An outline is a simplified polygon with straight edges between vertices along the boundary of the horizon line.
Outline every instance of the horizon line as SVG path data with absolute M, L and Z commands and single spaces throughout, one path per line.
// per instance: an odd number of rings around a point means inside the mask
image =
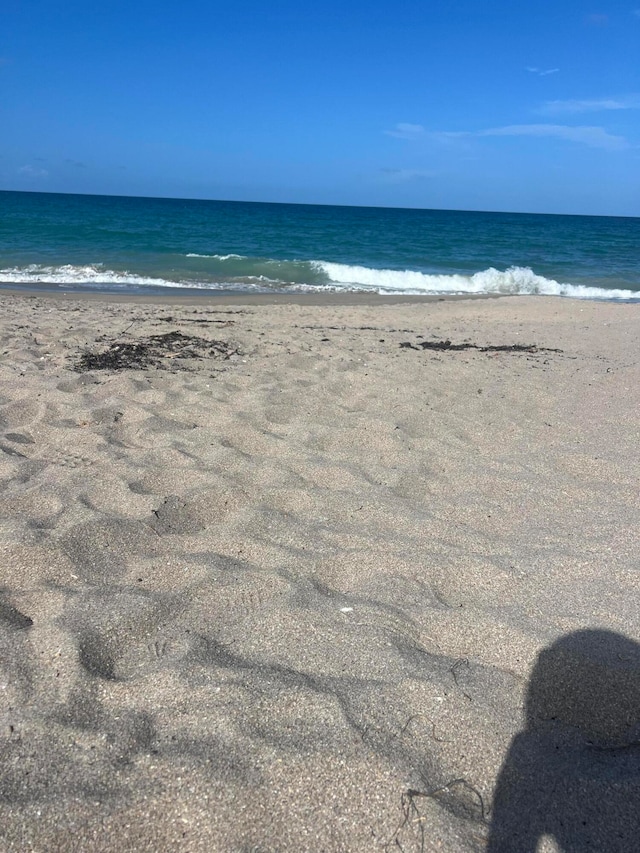
M 125 195 L 118 193 L 67 192 L 46 190 L 30 190 L 0 189 L 0 193 L 9 193 L 39 195 L 50 195 L 148 200 L 167 201 L 180 201 L 233 204 L 256 204 L 303 207 L 322 207 L 331 208 L 335 207 L 374 210 L 394 210 L 430 212 L 463 213 L 479 213 L 521 216 L 542 216 L 638 219 L 640 215 L 616 214 L 562 213 L 535 211 L 491 210 L 487 209 L 456 208 L 410 207 L 389 205 L 361 204 L 350 204 L 340 203 L 334 204 L 310 202 L 294 202 L 204 198 L 175 196 L 151 195 Z

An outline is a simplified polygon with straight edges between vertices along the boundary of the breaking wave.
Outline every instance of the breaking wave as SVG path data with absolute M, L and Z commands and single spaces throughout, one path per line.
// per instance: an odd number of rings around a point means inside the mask
M 125 285 L 158 285 L 157 278 L 141 276 L 125 272 L 118 272 L 107 269 L 103 269 L 101 265 L 74 265 L 48 266 L 32 264 L 22 268 L 18 267 L 0 269 L 0 280 L 5 283 L 26 284 L 34 283 L 69 285 L 110 285 L 114 284 Z
M 640 299 L 640 292 L 624 289 L 611 289 L 580 284 L 562 283 L 536 274 L 529 267 L 511 267 L 503 271 L 492 268 L 470 275 L 454 274 L 430 274 L 409 270 L 402 271 L 370 268 L 323 262 L 315 262 L 324 270 L 331 281 L 351 289 L 367 288 L 382 293 L 431 294 L 479 294 L 550 295 L 589 299 Z
M 442 274 L 408 270 L 382 269 L 323 261 L 302 261 L 244 257 L 236 254 L 207 255 L 191 254 L 172 257 L 173 263 L 156 264 L 153 269 L 136 271 L 108 269 L 101 264 L 48 266 L 34 264 L 26 266 L 0 269 L 0 281 L 6 284 L 33 285 L 53 285 L 78 289 L 112 289 L 139 292 L 154 288 L 173 288 L 224 291 L 278 292 L 369 292 L 391 295 L 462 295 L 466 294 L 549 295 L 585 299 L 612 300 L 640 300 L 640 290 L 595 286 L 582 283 L 560 282 L 537 274 L 528 267 L 511 267 L 502 271 L 492 268 L 470 274 Z

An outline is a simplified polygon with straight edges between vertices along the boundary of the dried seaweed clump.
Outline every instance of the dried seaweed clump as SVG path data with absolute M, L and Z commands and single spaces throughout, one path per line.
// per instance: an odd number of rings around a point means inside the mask
M 142 369 L 152 368 L 161 369 L 189 369 L 182 363 L 186 360 L 212 358 L 226 360 L 240 354 L 235 346 L 225 341 L 209 340 L 175 331 L 163 334 L 155 335 L 136 341 L 112 341 L 104 350 L 97 352 L 85 349 L 75 361 L 74 367 L 75 371 Z
M 472 343 L 463 343 L 455 344 L 448 340 L 425 341 L 421 341 L 414 345 L 410 342 L 400 342 L 399 347 L 404 349 L 446 351 L 463 351 L 474 350 L 487 353 L 522 353 L 535 354 L 548 352 L 551 353 L 562 353 L 562 349 L 556 349 L 538 346 L 534 344 L 523 344 L 491 345 L 483 346 Z

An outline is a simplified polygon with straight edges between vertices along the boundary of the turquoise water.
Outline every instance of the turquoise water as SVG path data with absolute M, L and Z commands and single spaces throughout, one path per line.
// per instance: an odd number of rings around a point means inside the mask
M 640 219 L 402 209 L 342 207 L 6 192 L 0 192 L 0 283 L 5 285 L 116 292 L 162 292 L 170 287 L 200 294 L 203 290 L 245 292 L 366 291 L 388 294 L 441 294 L 464 293 L 547 294 L 596 299 L 640 299 Z

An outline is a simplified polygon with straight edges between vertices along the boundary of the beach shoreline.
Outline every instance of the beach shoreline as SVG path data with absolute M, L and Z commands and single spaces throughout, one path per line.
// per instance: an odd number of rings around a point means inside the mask
M 508 835 L 522 843 L 546 834 L 588 850 L 628 850 L 640 831 L 637 737 L 640 732 L 640 617 L 638 613 L 640 378 L 637 305 L 544 297 L 404 297 L 355 294 L 137 296 L 0 290 L 0 550 L 3 567 L 0 595 L 0 844 L 3 850 L 236 851 L 508 850 Z
M 327 305 L 378 305 L 402 303 L 427 303 L 448 300 L 452 301 L 503 298 L 512 294 L 487 293 L 437 294 L 382 294 L 364 291 L 306 292 L 290 292 L 254 293 L 241 291 L 187 288 L 166 288 L 166 292 L 115 292 L 95 290 L 66 290 L 48 284 L 39 289 L 30 283 L 20 287 L 0 282 L 0 292 L 15 296 L 60 298 L 64 300 L 87 299 L 94 301 L 110 301 L 126 303 L 153 303 L 182 304 L 215 302 L 221 304 L 231 304 L 264 305 L 289 303 L 321 307 Z

